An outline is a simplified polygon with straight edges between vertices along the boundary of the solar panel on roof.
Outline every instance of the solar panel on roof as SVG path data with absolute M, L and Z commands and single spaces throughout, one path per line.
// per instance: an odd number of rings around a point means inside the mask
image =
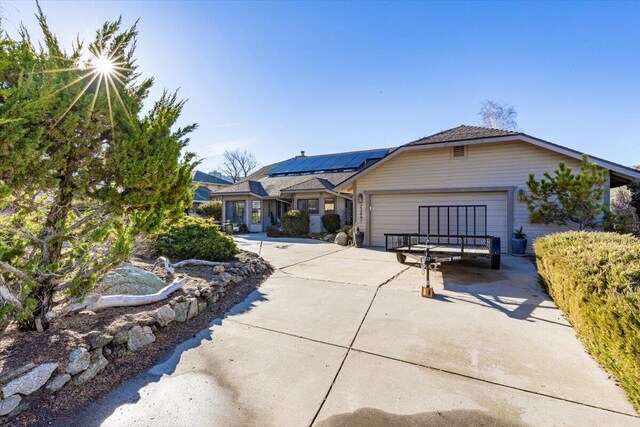
M 380 158 L 387 154 L 388 150 L 375 150 L 375 151 L 339 154 L 332 154 L 309 157 L 299 157 L 287 160 L 281 163 L 267 172 L 269 174 L 309 173 L 328 170 L 335 170 L 356 169 L 363 165 L 369 159 L 375 159 Z

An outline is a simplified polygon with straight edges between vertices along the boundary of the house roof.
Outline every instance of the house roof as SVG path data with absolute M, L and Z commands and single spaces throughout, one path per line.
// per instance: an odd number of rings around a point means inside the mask
M 288 192 L 316 190 L 322 191 L 327 190 L 332 190 L 335 185 L 330 181 L 325 178 L 314 177 L 310 179 L 291 186 L 285 188 L 280 191 Z
M 212 175 L 201 171 L 196 170 L 193 179 L 194 182 L 198 182 L 205 183 L 221 185 L 230 185 L 233 183 L 226 180 Z
M 518 132 L 477 126 L 461 125 L 460 126 L 437 133 L 405 144 L 407 146 L 421 145 L 446 142 L 470 140 L 477 139 L 499 137 L 518 135 L 522 133 Z
M 528 135 L 524 133 L 475 126 L 461 125 L 461 126 L 444 131 L 407 143 L 388 153 L 384 158 L 373 164 L 366 166 L 343 181 L 336 187 L 346 187 L 355 180 L 368 173 L 401 153 L 414 150 L 461 145 L 507 142 L 516 140 L 528 143 L 580 160 L 582 156 L 581 152 Z M 589 160 L 602 168 L 609 169 L 611 173 L 611 188 L 627 184 L 640 179 L 640 172 L 632 168 L 589 155 Z
M 210 201 L 212 192 L 210 189 L 204 186 L 200 186 L 195 190 L 193 198 L 194 203 L 195 202 L 203 202 Z

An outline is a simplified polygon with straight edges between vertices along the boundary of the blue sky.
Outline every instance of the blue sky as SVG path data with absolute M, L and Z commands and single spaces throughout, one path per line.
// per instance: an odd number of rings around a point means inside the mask
M 138 58 L 141 72 L 156 77 L 155 97 L 163 88 L 180 89 L 180 95 L 189 100 L 184 111 L 184 122 L 198 122 L 200 127 L 192 136 L 191 150 L 203 157 L 202 170 L 210 170 L 220 163 L 223 150 L 239 148 L 253 152 L 263 165 L 296 155 L 301 149 L 310 154 L 394 146 L 461 124 L 478 124 L 480 103 L 485 99 L 505 101 L 517 107 L 520 128 L 528 134 L 627 165 L 640 163 L 640 2 L 325 2 L 107 2 L 42 1 L 48 20 L 63 42 L 69 44 L 76 34 L 89 39 L 100 24 L 121 14 L 128 25 L 140 17 Z M 11 33 L 22 20 L 28 28 L 35 28 L 35 3 L 3 0 L 7 28 Z

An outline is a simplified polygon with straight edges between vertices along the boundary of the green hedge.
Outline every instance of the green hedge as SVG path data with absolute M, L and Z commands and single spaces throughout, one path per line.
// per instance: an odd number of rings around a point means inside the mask
M 281 221 L 285 235 L 293 237 L 298 236 L 304 236 L 308 234 L 310 230 L 310 221 L 309 212 L 306 210 L 298 210 L 294 209 L 286 212 Z
M 222 261 L 230 259 L 239 251 L 232 238 L 221 233 L 218 226 L 205 219 L 186 216 L 169 226 L 159 234 L 156 240 L 156 248 L 160 254 L 175 260 L 188 259 L 192 258 L 213 261 Z
M 616 233 L 588 232 L 583 231 L 554 234 L 536 240 L 534 244 L 539 274 L 559 308 L 564 311 L 586 348 L 608 371 L 614 375 L 627 392 L 636 409 L 640 409 L 640 240 L 630 235 L 621 235 Z

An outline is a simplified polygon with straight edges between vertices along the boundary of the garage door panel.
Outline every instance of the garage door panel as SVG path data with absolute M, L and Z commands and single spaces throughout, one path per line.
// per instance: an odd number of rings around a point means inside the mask
M 418 206 L 469 205 L 486 205 L 487 234 L 496 236 L 501 238 L 502 250 L 506 252 L 507 236 L 507 213 L 506 192 L 489 192 L 485 193 L 439 193 L 417 194 L 388 194 L 371 196 L 371 242 L 373 246 L 385 246 L 384 233 L 418 233 Z M 476 224 L 478 234 L 484 234 L 484 214 Z M 441 209 L 441 221 L 445 221 L 447 216 Z M 469 224 L 471 227 L 472 213 L 469 213 Z M 453 226 L 449 233 L 457 233 Z M 464 234 L 465 230 L 461 228 L 460 234 Z M 460 226 L 464 227 L 464 221 L 461 221 Z M 427 228 L 422 225 L 424 233 Z M 451 218 L 456 218 L 454 213 Z

